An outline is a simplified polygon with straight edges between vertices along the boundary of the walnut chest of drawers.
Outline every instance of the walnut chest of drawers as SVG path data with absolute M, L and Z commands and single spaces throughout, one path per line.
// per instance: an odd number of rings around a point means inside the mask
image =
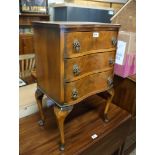
M 117 44 L 117 39 L 118 31 L 120 26 L 116 24 L 112 24 L 76 22 L 34 22 L 33 25 L 34 31 L 34 35 L 36 58 L 36 66 L 37 80 L 38 88 L 36 92 L 36 97 L 37 101 L 40 111 L 42 120 L 41 124 L 43 126 L 44 118 L 41 101 L 44 93 L 50 98 L 50 99 L 54 101 L 56 106 L 54 108 L 55 114 L 58 121 L 58 125 L 60 130 L 61 142 L 61 151 L 64 147 L 64 140 L 63 125 L 65 117 L 67 116 L 72 109 L 74 104 L 78 103 L 84 99 L 90 96 L 104 91 L 108 91 L 111 97 L 107 99 L 107 104 L 104 112 L 105 114 L 105 120 L 107 120 L 107 114 L 110 102 L 113 95 L 112 85 L 113 79 L 113 67 L 115 59 L 116 48 Z

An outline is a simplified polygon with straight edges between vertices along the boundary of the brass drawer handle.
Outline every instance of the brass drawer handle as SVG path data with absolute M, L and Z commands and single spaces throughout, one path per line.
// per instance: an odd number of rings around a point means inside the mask
M 110 76 L 107 81 L 109 87 L 112 87 L 113 85 L 113 80 Z
M 78 98 L 78 92 L 76 88 L 75 87 L 72 91 L 72 99 L 75 100 Z
M 109 61 L 109 65 L 114 65 L 115 61 L 115 59 L 110 58 Z
M 74 64 L 73 67 L 73 72 L 75 76 L 79 75 L 80 74 L 80 70 L 78 65 L 76 64 Z
M 117 39 L 114 37 L 112 37 L 112 43 L 115 47 L 117 43 Z
M 80 43 L 76 38 L 73 43 L 73 47 L 77 53 L 78 52 L 80 51 Z

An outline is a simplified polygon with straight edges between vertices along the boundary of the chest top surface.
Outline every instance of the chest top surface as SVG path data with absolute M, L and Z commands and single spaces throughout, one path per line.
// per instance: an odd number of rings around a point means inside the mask
M 70 22 L 60 21 L 56 22 L 48 21 L 34 21 L 33 24 L 35 26 L 44 26 L 42 27 L 46 26 L 44 27 L 48 26 L 52 27 L 67 28 L 75 28 L 80 27 L 78 28 L 91 27 L 102 27 L 100 28 L 106 27 L 115 28 L 119 28 L 120 26 L 120 24 L 103 23 L 95 22 Z

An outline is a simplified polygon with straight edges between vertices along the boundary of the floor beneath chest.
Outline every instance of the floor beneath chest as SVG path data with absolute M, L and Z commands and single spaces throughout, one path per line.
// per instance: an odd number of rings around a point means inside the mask
M 115 105 L 112 104 L 109 111 L 109 116 L 111 119 L 110 123 L 107 125 L 103 122 L 102 118 L 99 116 L 98 109 L 94 108 L 96 107 L 104 101 L 99 97 L 93 97 L 89 99 L 90 104 L 91 103 L 95 103 L 90 105 L 89 107 L 88 105 L 83 103 L 81 107 L 79 105 L 79 112 L 78 110 L 72 111 L 72 112 L 68 118 L 66 119 L 65 130 L 66 145 L 65 148 L 66 153 L 64 154 L 72 154 L 79 150 L 88 144 L 92 143 L 92 139 L 90 137 L 95 133 L 93 132 L 100 133 L 104 131 L 105 132 L 113 126 L 117 125 L 122 121 L 124 121 L 129 118 L 129 114 L 124 110 L 123 110 Z M 39 119 L 39 113 L 34 114 L 21 119 L 20 120 L 20 141 L 19 139 L 20 145 L 20 155 L 38 155 L 45 154 L 43 155 L 56 154 L 62 154 L 59 150 L 59 139 L 60 139 L 58 130 L 55 118 L 53 111 L 53 107 L 44 110 L 46 118 L 46 122 L 44 127 L 40 127 L 37 123 Z M 76 109 L 75 106 L 74 109 Z M 130 154 L 133 155 L 135 154 Z

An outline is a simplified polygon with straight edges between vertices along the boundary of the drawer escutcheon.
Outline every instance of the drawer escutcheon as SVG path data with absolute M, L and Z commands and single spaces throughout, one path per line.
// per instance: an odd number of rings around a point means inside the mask
M 80 51 L 80 43 L 76 38 L 73 42 L 73 47 L 77 53 L 78 52 Z
M 75 100 L 78 98 L 78 92 L 76 88 L 75 87 L 72 91 L 72 99 Z
M 115 59 L 110 58 L 109 61 L 109 65 L 114 65 L 115 61 Z
M 114 37 L 112 37 L 112 43 L 115 47 L 117 43 L 117 39 Z
M 109 87 L 112 87 L 113 85 L 113 79 L 110 77 L 108 77 L 107 82 Z
M 76 76 L 80 74 L 80 70 L 78 65 L 76 64 L 74 64 L 73 67 L 73 74 Z

